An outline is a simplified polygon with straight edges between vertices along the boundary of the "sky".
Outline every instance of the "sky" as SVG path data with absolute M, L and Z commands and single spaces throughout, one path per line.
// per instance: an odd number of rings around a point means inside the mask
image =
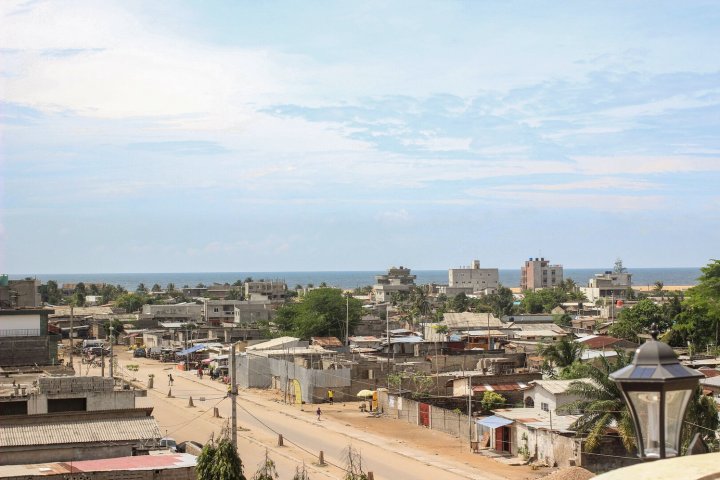
M 527 257 L 543 256 L 568 268 L 611 266 L 617 257 L 628 267 L 698 267 L 719 256 L 720 230 L 720 3 L 712 1 L 588 1 L 566 2 L 502 1 L 284 1 L 4 0 L 0 3 L 0 273 L 381 270 L 396 264 L 418 269 L 446 269 L 480 259 L 482 267 L 518 268 Z

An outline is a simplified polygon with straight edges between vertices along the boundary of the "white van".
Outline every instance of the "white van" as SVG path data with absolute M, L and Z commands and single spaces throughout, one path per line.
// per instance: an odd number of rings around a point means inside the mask
M 104 347 L 104 342 L 103 340 L 95 339 L 84 339 L 83 342 L 82 346 L 83 350 L 86 349 L 96 347 Z

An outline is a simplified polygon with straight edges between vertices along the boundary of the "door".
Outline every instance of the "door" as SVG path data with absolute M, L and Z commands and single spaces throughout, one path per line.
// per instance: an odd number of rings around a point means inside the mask
M 427 427 L 430 427 L 430 405 L 423 403 L 419 403 L 418 409 L 419 413 L 419 425 Z

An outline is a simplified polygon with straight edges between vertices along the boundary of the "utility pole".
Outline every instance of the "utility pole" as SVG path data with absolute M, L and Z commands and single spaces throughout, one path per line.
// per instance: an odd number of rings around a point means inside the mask
M 109 365 L 109 369 L 110 379 L 114 379 L 113 355 L 114 333 L 114 331 L 113 320 L 111 320 L 109 332 L 110 334 L 110 352 Z
M 69 334 L 70 344 L 70 366 L 74 371 L 73 355 L 73 351 L 74 347 L 73 342 L 74 317 L 74 307 L 71 303 L 70 308 L 70 330 Z
M 469 441 L 472 442 L 472 385 L 471 376 L 468 372 L 468 421 L 469 437 Z
M 390 341 L 389 326 L 390 306 L 389 302 L 386 309 L 386 327 L 387 345 L 388 349 L 387 362 L 387 366 L 388 368 L 386 373 L 387 377 L 388 387 L 388 393 L 390 390 L 390 352 L 391 346 Z
M 230 392 L 231 400 L 231 437 L 233 448 L 236 452 L 237 448 L 237 411 L 236 398 L 237 394 L 236 373 L 236 355 L 235 351 L 236 347 L 236 343 L 231 343 L 230 362 L 230 376 L 231 388 Z
M 350 295 L 348 292 L 346 295 L 346 325 L 345 346 L 349 346 L 349 299 Z

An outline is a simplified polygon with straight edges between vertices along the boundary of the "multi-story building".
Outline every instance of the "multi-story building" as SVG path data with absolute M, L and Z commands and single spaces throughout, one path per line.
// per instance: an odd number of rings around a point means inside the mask
M 177 304 L 164 305 L 160 304 L 156 305 L 143 305 L 142 310 L 137 320 L 141 320 L 154 321 L 156 326 L 158 322 L 199 323 L 202 319 L 204 306 L 194 303 L 181 303 Z
M 34 462 L 72 461 L 129 456 L 144 453 L 158 446 L 161 435 L 158 425 L 151 414 L 153 408 L 136 408 L 135 397 L 147 393 L 117 385 L 112 378 L 96 377 L 78 377 L 34 375 L 25 374 L 0 382 L 0 429 L 4 434 L 0 439 L 0 456 L 5 464 L 24 464 Z
M 534 258 L 530 257 L 521 268 L 521 282 L 520 286 L 522 290 L 535 290 L 545 288 L 551 288 L 560 285 L 563 281 L 563 269 L 562 265 L 551 265 L 549 261 L 543 258 Z
M 473 294 L 489 294 L 496 293 L 499 287 L 499 270 L 496 268 L 480 268 L 480 260 L 473 260 L 471 265 L 467 267 L 449 269 L 448 274 L 449 282 L 447 287 L 441 287 L 440 291 L 448 296 L 453 296 L 460 293 Z
M 416 275 L 411 275 L 411 269 L 401 266 L 399 267 L 391 267 L 386 275 L 380 275 L 376 276 L 376 283 L 373 287 L 373 294 L 377 302 L 384 302 L 389 300 L 392 293 L 408 293 L 415 284 Z
M 235 310 L 236 306 L 242 304 L 243 302 L 239 300 L 219 300 L 203 299 L 203 314 L 205 321 L 208 325 L 219 326 L 225 323 L 234 323 L 235 319 Z
M 259 296 L 265 297 L 269 300 L 284 300 L 288 294 L 287 284 L 281 280 L 271 280 L 269 281 L 253 281 L 244 283 L 244 291 L 246 299 L 252 299 L 254 295 L 256 298 Z
M 8 280 L 7 275 L 0 275 L 0 308 L 36 308 L 41 306 L 41 296 L 39 292 L 40 281 L 36 279 L 12 280 Z
M 597 274 L 592 278 L 589 279 L 587 287 L 580 287 L 580 291 L 582 291 L 590 302 L 595 302 L 600 299 L 606 299 L 623 300 L 628 298 L 632 288 L 631 274 L 626 272 L 618 273 L 607 271 L 601 274 Z
M 43 309 L 14 309 L 12 310 L 0 310 L 0 367 L 10 367 L 40 365 L 52 365 L 57 363 L 57 352 L 60 336 L 48 333 L 48 316 L 55 310 Z
M 253 325 L 258 323 L 256 322 L 265 322 L 271 320 L 275 314 L 270 301 L 249 301 L 242 301 L 235 304 L 234 315 L 234 323 L 242 325 Z

